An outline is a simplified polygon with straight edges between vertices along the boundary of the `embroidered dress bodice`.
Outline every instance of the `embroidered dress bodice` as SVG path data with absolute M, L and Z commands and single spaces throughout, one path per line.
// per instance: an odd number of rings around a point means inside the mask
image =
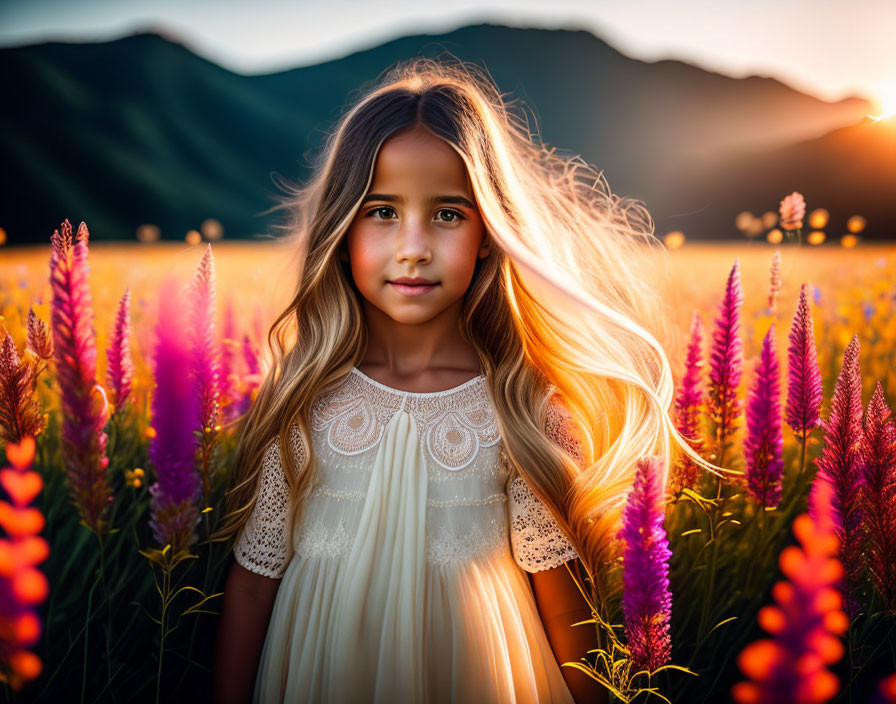
M 485 378 L 481 375 L 446 391 L 423 393 L 392 389 L 355 369 L 322 392 L 311 406 L 311 437 L 317 463 L 314 483 L 293 533 L 293 553 L 286 555 L 288 495 L 278 443 L 274 439 L 263 458 L 258 499 L 233 551 L 243 568 L 281 580 L 256 682 L 255 701 L 280 701 L 291 692 L 307 701 L 549 701 L 572 701 L 542 628 L 525 573 L 552 568 L 578 556 L 550 513 L 519 475 L 508 484 L 509 469 Z M 553 409 L 548 417 L 548 432 L 568 451 L 576 446 Z M 290 449 L 299 465 L 304 455 L 297 426 L 293 426 Z M 375 654 L 358 662 L 358 644 L 367 643 Z M 444 672 L 446 658 L 463 670 Z M 350 678 L 337 675 L 348 668 L 356 673 Z

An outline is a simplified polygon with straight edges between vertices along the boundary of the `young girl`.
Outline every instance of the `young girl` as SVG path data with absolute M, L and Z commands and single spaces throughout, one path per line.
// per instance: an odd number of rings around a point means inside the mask
M 570 625 L 592 616 L 565 563 L 578 558 L 599 587 L 601 568 L 615 559 L 613 539 L 636 460 L 650 453 L 672 460 L 673 444 L 709 468 L 677 433 L 668 415 L 673 391 L 668 362 L 655 334 L 664 328 L 664 310 L 645 272 L 654 267 L 639 245 L 652 239 L 639 208 L 611 197 L 588 165 L 537 145 L 483 72 L 462 62 L 417 59 L 396 66 L 343 116 L 322 153 L 312 180 L 291 199 L 298 280 L 293 299 L 270 329 L 273 366 L 242 423 L 227 518 L 217 537 L 235 538 L 235 561 L 228 576 L 216 650 L 214 697 L 217 702 L 565 702 L 605 701 L 603 689 L 580 671 L 559 664 L 581 659 L 596 642 L 593 627 Z

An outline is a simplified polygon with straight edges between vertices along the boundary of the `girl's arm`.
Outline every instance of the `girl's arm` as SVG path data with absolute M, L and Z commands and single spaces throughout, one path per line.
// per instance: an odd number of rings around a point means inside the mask
M 281 580 L 259 575 L 234 562 L 227 576 L 215 649 L 212 698 L 215 704 L 246 703 L 251 701 L 261 653 L 274 602 Z
M 578 662 L 590 650 L 597 648 L 597 640 L 594 625 L 587 625 L 572 627 L 571 624 L 591 618 L 591 612 L 564 563 L 556 567 L 530 573 L 535 597 L 539 613 L 551 646 L 559 664 L 572 661 Z M 561 671 L 576 704 L 608 704 L 608 692 L 602 685 L 584 673 L 572 667 L 561 667 Z

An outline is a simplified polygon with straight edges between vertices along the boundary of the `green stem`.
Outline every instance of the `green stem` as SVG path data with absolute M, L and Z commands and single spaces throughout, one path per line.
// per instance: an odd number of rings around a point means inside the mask
M 110 655 L 111 629 L 112 616 L 111 603 L 111 596 L 109 592 L 106 579 L 105 560 L 105 552 L 108 536 L 101 535 L 96 533 L 100 546 L 100 572 L 101 582 L 103 589 L 104 600 L 106 604 L 106 622 L 104 630 L 105 634 L 106 646 L 107 680 L 111 680 L 111 659 Z
M 162 606 L 160 622 L 161 630 L 158 663 L 156 697 L 156 704 L 159 704 L 164 647 L 164 643 L 166 635 L 166 620 L 170 581 L 168 569 L 163 567 L 163 582 L 164 588 L 162 591 Z
M 716 528 L 714 518 L 714 513 L 720 508 L 716 505 L 711 512 L 706 513 L 710 523 L 710 539 L 712 542 L 712 548 L 710 558 L 708 565 L 708 573 L 707 577 L 708 581 L 707 590 L 702 601 L 700 621 L 698 627 L 698 634 L 697 639 L 698 643 L 702 642 L 704 633 L 708 619 L 715 579 L 715 569 L 717 558 L 717 543 Z M 719 479 L 719 486 L 722 484 Z
M 203 578 L 203 594 L 207 593 L 208 585 L 208 577 L 211 570 L 211 549 L 207 546 L 207 554 L 206 569 Z M 198 619 L 193 619 L 188 654 L 192 654 L 199 621 Z M 210 533 L 210 524 L 209 514 L 207 511 L 203 516 L 205 527 L 205 532 L 206 538 Z
M 89 624 L 91 613 L 93 590 L 92 588 L 88 597 L 87 612 L 85 617 L 84 634 L 85 632 L 84 649 L 84 654 L 82 668 L 81 704 L 85 702 L 86 682 L 87 659 L 89 642 Z
M 804 430 L 800 434 L 801 441 L 800 444 L 800 461 L 797 476 L 797 480 L 801 479 L 805 468 L 807 447 L 808 433 L 810 431 Z

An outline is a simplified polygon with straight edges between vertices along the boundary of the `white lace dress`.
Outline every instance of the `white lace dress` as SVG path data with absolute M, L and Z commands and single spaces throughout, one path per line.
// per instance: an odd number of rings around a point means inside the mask
M 544 505 L 518 475 L 504 492 L 509 470 L 501 457 L 501 441 L 484 377 L 480 376 L 452 389 L 431 393 L 406 392 L 385 386 L 354 369 L 318 397 L 312 407 L 312 442 L 319 463 L 316 485 L 294 534 L 295 552 L 285 554 L 287 498 L 278 442 L 273 441 L 265 457 L 258 501 L 234 548 L 235 559 L 248 570 L 281 580 L 261 656 L 254 694 L 254 702 L 353 702 L 573 703 L 544 630 L 526 573 L 554 567 L 578 556 Z M 299 431 L 294 427 L 291 451 L 300 457 Z

